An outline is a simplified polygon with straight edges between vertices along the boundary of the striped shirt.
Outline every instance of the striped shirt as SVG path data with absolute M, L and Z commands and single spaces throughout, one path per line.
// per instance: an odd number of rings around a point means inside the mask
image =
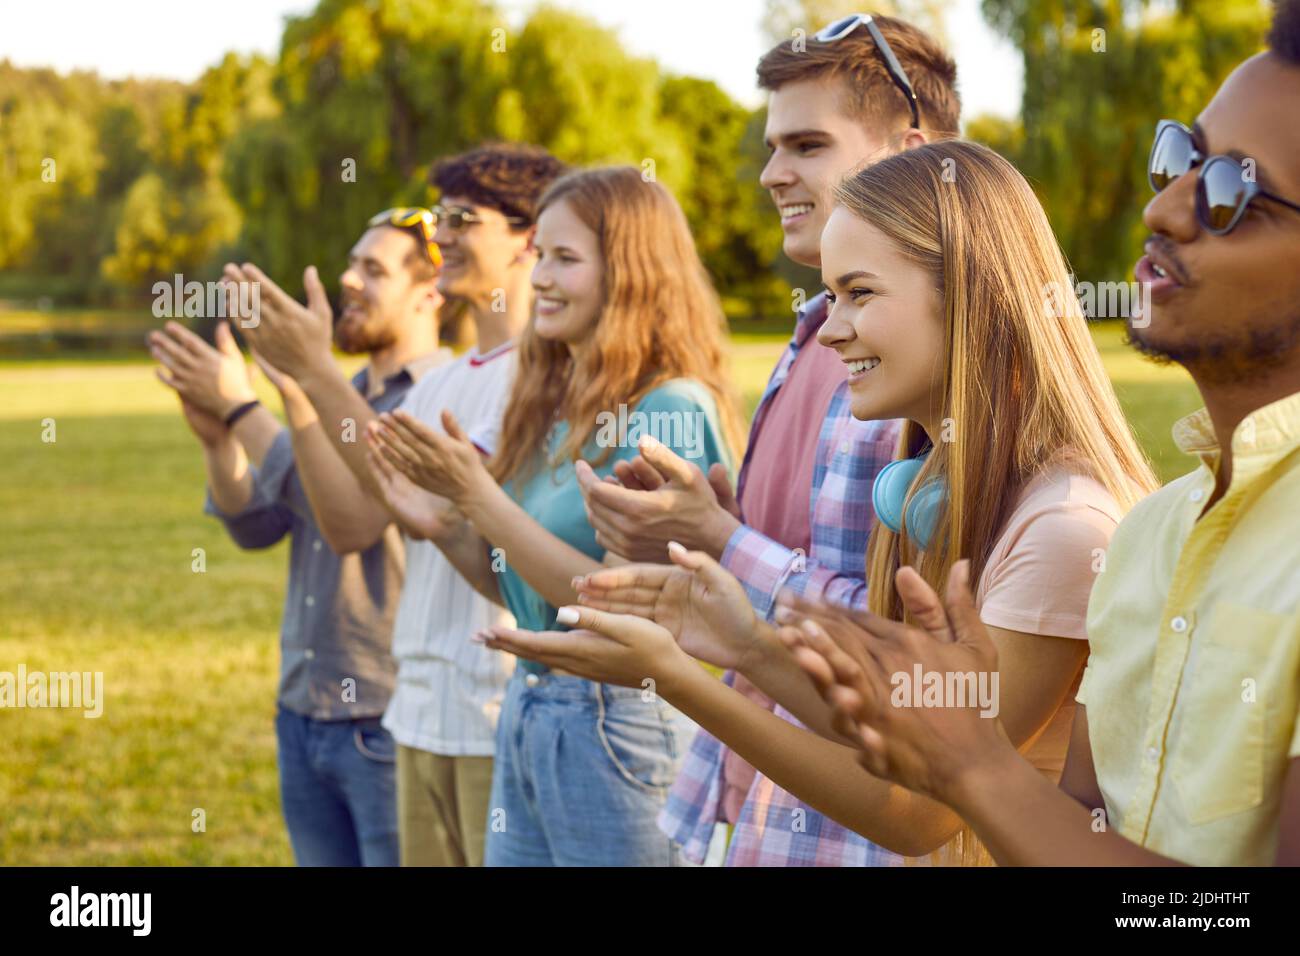
M 894 457 L 901 422 L 861 422 L 852 417 L 846 380 L 833 391 L 818 437 L 809 504 L 812 541 L 807 556 L 743 525 L 734 532 L 720 562 L 740 580 L 756 610 L 768 617 L 783 587 L 809 597 L 857 605 L 864 601 L 866 545 L 874 519 L 870 493 L 877 473 Z M 728 851 L 727 865 L 861 865 L 899 865 L 903 859 L 825 817 L 758 773 L 748 790 Z M 694 740 L 658 821 L 661 828 L 682 845 L 686 858 L 702 863 L 716 824 L 722 817 L 724 744 L 702 729 Z M 756 412 L 751 434 L 758 436 L 774 396 L 787 379 L 799 350 L 807 345 L 826 317 L 825 298 L 818 296 L 801 312 L 793 339 L 775 369 Z M 800 723 L 779 705 L 774 712 L 791 723 Z M 743 469 L 738 486 L 743 489 L 746 477 Z
M 473 633 L 495 624 L 513 624 L 509 614 L 476 592 L 432 542 L 406 538 L 406 580 L 396 612 L 392 651 L 398 666 L 396 685 L 382 724 L 401 745 L 446 756 L 490 756 L 494 754 L 495 730 L 505 686 L 514 669 L 514 658 L 468 640 Z M 517 364 L 512 342 L 481 355 L 474 351 L 425 375 L 407 395 L 401 407 L 426 424 L 441 430 L 441 410 L 450 409 L 466 434 L 489 435 L 498 432 Z

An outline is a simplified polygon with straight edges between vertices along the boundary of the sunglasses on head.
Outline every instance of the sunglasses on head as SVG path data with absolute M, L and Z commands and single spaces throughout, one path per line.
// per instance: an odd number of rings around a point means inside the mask
M 445 223 L 453 232 L 460 232 L 467 228 L 470 224 L 482 222 L 483 217 L 464 207 L 445 207 L 440 204 L 432 207 L 432 214 L 437 224 Z M 505 215 L 504 220 L 511 225 L 521 225 L 529 222 L 525 217 Z
M 907 99 L 911 114 L 911 127 L 920 129 L 918 101 L 916 94 L 897 58 L 870 14 L 857 13 L 847 16 L 828 25 L 814 35 L 816 41 L 826 43 L 832 43 L 850 35 L 859 25 L 866 27 L 883 59 L 887 71 L 895 85 L 899 88 Z
M 433 237 L 436 230 L 436 217 L 433 211 L 420 207 L 399 207 L 386 210 L 375 215 L 368 221 L 368 227 L 388 225 L 414 233 L 424 244 L 425 251 L 435 268 L 441 268 L 443 262 L 440 250 Z
M 1149 182 L 1155 192 L 1160 192 L 1181 175 L 1199 166 L 1195 202 L 1198 221 L 1205 230 L 1214 235 L 1226 235 L 1236 227 L 1251 203 L 1257 199 L 1268 199 L 1300 212 L 1300 205 L 1276 195 L 1260 187 L 1253 177 L 1253 167 L 1227 155 L 1206 155 L 1197 148 L 1193 131 L 1177 121 L 1163 120 L 1158 123 L 1148 165 Z

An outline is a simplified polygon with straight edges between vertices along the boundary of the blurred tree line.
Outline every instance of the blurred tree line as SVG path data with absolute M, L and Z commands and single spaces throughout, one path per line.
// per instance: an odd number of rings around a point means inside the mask
M 982 117 L 967 124 L 966 135 L 987 143 L 1014 162 L 1035 188 L 1078 279 L 1094 282 L 1128 281 L 1147 232 L 1140 215 L 1151 194 L 1146 175 L 1146 162 L 1157 120 L 1170 117 L 1190 125 L 1233 67 L 1262 48 L 1271 12 L 1268 3 L 1255 0 L 981 0 L 985 19 L 1022 52 L 1025 79 L 1021 116 L 1017 122 Z
M 536 141 L 572 164 L 623 162 L 647 169 L 678 194 L 701 252 L 734 315 L 788 316 L 790 278 L 805 278 L 780 255 L 780 227 L 756 178 L 765 158 L 762 111 L 745 109 L 710 81 L 666 74 L 653 62 L 626 53 L 614 34 L 579 15 L 542 5 L 516 30 L 489 0 L 322 0 L 312 13 L 287 20 L 277 61 L 230 54 L 191 84 L 149 80 L 106 81 L 89 72 L 66 75 L 0 63 L 0 295 L 50 296 L 67 303 L 138 301 L 155 282 L 182 271 L 189 278 L 214 278 L 227 258 L 252 259 L 297 291 L 303 266 L 314 262 L 331 281 L 368 216 L 389 205 L 431 202 L 424 178 L 431 161 L 490 139 Z M 1232 66 L 1258 48 L 1269 14 L 1258 0 L 982 0 L 985 18 L 1022 51 L 1025 73 L 1022 119 L 973 118 L 966 131 L 1009 156 L 1033 183 L 1080 278 L 1115 280 L 1126 277 L 1143 234 L 1139 213 L 1147 195 L 1143 161 L 1157 117 L 1191 118 Z M 816 28 L 846 5 L 838 0 L 767 0 L 764 24 L 774 34 L 803 17 Z M 888 5 L 931 26 L 942 21 L 943 0 Z
M 538 142 L 571 164 L 629 163 L 649 171 L 679 196 L 703 257 L 735 313 L 762 314 L 789 309 L 789 291 L 777 271 L 781 229 L 756 178 L 763 158 L 761 116 L 735 102 L 713 82 L 663 73 L 654 62 L 628 54 L 613 34 L 581 16 L 543 5 L 516 31 L 490 2 L 475 0 L 321 0 L 312 14 L 288 19 L 277 62 L 229 55 L 191 84 L 154 81 L 105 81 L 84 72 L 67 76 L 0 63 L 0 270 L 9 273 L 1 290 L 32 286 L 70 302 L 122 300 L 144 296 L 154 282 L 176 273 L 211 279 L 228 258 L 252 259 L 297 290 L 304 265 L 315 263 L 332 280 L 369 215 L 390 205 L 432 202 L 425 179 L 431 161 L 492 139 Z M 42 176 L 49 158 L 56 164 L 53 182 Z

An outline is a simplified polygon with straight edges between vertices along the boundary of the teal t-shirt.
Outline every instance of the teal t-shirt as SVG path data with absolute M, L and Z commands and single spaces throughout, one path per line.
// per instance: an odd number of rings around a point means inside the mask
M 610 475 L 617 460 L 630 460 L 638 454 L 638 440 L 647 433 L 705 472 L 717 461 L 731 470 L 733 466 L 719 423 L 716 404 L 709 390 L 694 380 L 674 379 L 647 393 L 636 406 L 602 414 L 582 457 L 591 463 L 608 447 L 613 451 L 601 465 L 593 466 L 598 476 Z M 606 551 L 597 544 L 594 529 L 589 525 L 573 462 L 566 458 L 550 469 L 544 465 L 530 473 L 522 485 L 511 479 L 504 487 L 508 494 L 550 533 L 600 562 Z M 509 565 L 508 560 L 499 582 L 501 593 L 519 628 L 536 631 L 562 629 L 556 622 L 556 610 Z M 551 459 L 567 437 L 568 427 L 564 421 L 557 423 L 548 437 L 547 461 Z M 522 660 L 518 663 L 528 669 L 545 669 Z

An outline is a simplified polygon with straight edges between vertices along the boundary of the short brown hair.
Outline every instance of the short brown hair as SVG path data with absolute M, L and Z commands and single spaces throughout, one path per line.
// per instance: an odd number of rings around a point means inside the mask
M 892 80 L 868 30 L 860 27 L 838 41 L 822 42 L 802 36 L 776 45 L 760 59 L 757 69 L 759 87 L 772 92 L 789 83 L 825 77 L 842 78 L 851 92 L 844 107 L 869 125 L 890 125 L 899 119 L 911 123 L 908 101 Z M 921 124 L 929 132 L 957 136 L 960 124 L 960 99 L 956 89 L 956 63 L 932 36 L 905 21 L 879 15 L 873 19 L 901 65 L 916 94 Z
M 566 170 L 566 166 L 542 147 L 515 143 L 494 143 L 482 145 L 468 152 L 441 160 L 435 164 L 429 175 L 429 182 L 443 194 L 464 197 L 475 204 L 495 209 L 504 215 L 520 217 L 527 221 L 515 228 L 525 228 L 535 221 L 537 203 L 546 188 Z

